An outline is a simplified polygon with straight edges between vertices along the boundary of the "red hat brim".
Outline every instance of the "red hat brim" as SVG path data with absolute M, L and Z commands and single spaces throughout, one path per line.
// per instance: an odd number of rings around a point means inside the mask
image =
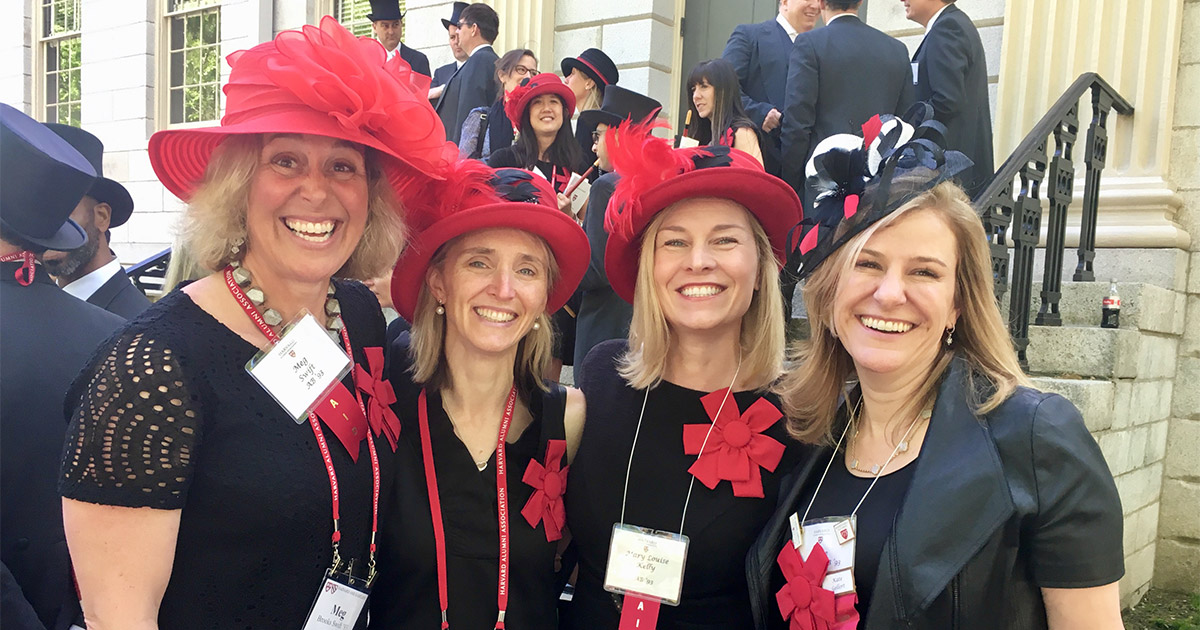
M 400 191 L 403 181 L 419 172 L 391 149 L 368 133 L 351 131 L 327 114 L 306 108 L 289 108 L 234 124 L 208 127 L 162 130 L 152 135 L 148 148 L 152 168 L 164 186 L 178 198 L 187 202 L 202 181 L 213 152 L 224 140 L 233 135 L 283 133 L 311 134 L 350 141 L 378 150 L 384 157 L 379 166 L 395 191 Z M 422 172 L 422 176 L 439 179 L 437 172 Z
M 564 106 L 563 110 L 564 124 L 569 124 L 570 118 L 574 113 L 576 105 L 576 98 L 574 92 L 556 76 L 551 74 L 554 80 L 549 80 L 540 75 L 535 76 L 532 80 L 540 80 L 537 84 L 532 86 L 520 96 L 511 111 L 518 112 L 518 119 L 513 121 L 510 115 L 510 121 L 514 126 L 519 128 L 526 109 L 535 98 L 544 94 L 553 94 L 562 99 Z M 506 106 L 506 115 L 510 112 Z
M 493 228 L 509 228 L 525 231 L 543 238 L 549 246 L 559 269 L 559 277 L 547 296 L 546 312 L 551 313 L 565 305 L 581 281 L 589 263 L 590 249 L 586 234 L 574 220 L 556 209 L 537 204 L 518 202 L 502 202 L 459 211 L 438 221 L 419 233 L 414 235 L 395 266 L 391 286 L 391 292 L 394 308 L 408 321 L 412 323 L 420 291 L 431 260 L 440 247 L 454 238 L 478 230 Z
M 643 233 L 655 215 L 676 202 L 687 199 L 708 197 L 730 200 L 746 208 L 762 226 L 770 241 L 777 260 L 782 264 L 786 257 L 786 241 L 789 230 L 800 220 L 801 204 L 794 190 L 779 178 L 754 169 L 729 167 L 700 169 L 679 175 L 649 189 L 640 197 L 639 216 L 633 217 L 635 238 L 627 239 L 612 233 L 607 242 L 605 253 L 605 267 L 608 279 L 615 293 L 627 302 L 633 304 Z

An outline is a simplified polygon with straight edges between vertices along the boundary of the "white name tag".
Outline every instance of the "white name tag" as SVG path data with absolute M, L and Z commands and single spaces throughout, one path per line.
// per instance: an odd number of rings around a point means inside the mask
M 572 211 L 575 216 L 578 216 L 589 197 L 591 184 L 589 181 L 585 180 L 577 173 L 572 173 L 568 188 L 575 186 L 576 182 L 580 182 L 571 195 Z
M 304 312 L 296 322 L 284 330 L 281 340 L 267 351 L 259 353 L 246 364 L 246 370 L 285 410 L 296 422 L 303 422 L 307 416 L 349 370 L 352 363 L 345 351 L 329 337 L 324 328 L 309 313 Z
M 698 140 L 685 136 L 681 136 L 677 148 L 690 148 L 699 146 L 700 144 Z
M 628 525 L 614 524 L 604 584 L 605 590 L 619 594 L 632 593 L 647 598 L 654 598 L 670 605 L 678 605 L 689 542 L 688 538 L 679 534 L 636 527 Z
M 368 599 L 369 593 L 364 581 L 327 571 L 322 586 L 315 600 L 302 630 L 353 630 Z
M 838 595 L 854 592 L 853 570 L 855 557 L 856 537 L 854 533 L 857 527 L 855 515 L 850 517 L 834 517 L 809 520 L 803 524 L 800 550 L 802 559 L 807 560 L 816 544 L 820 545 L 830 560 L 822 586 Z

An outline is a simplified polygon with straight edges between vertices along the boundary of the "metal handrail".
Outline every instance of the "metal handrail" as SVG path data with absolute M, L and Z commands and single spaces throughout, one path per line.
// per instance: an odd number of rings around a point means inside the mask
M 1110 110 L 1125 116 L 1134 114 L 1134 106 L 1096 72 L 1081 74 L 1038 122 L 996 172 L 988 186 L 973 201 L 983 221 L 991 251 L 995 293 L 997 300 L 1011 287 L 1009 326 L 1022 365 L 1027 367 L 1029 312 L 1031 301 L 1034 252 L 1039 243 L 1042 215 L 1041 190 L 1044 180 L 1048 185 L 1049 219 L 1040 307 L 1035 324 L 1061 327 L 1060 301 L 1067 210 L 1073 199 L 1075 174 L 1074 149 L 1079 129 L 1079 102 L 1084 93 L 1091 91 L 1092 115 L 1086 141 L 1086 171 L 1077 267 L 1072 280 L 1094 282 L 1095 237 L 1101 175 L 1106 163 L 1108 139 L 1107 123 Z M 1012 253 L 1010 258 L 1007 238 L 1010 225 L 1012 229 Z M 1050 138 L 1055 142 L 1053 156 L 1047 156 Z M 1019 179 L 1020 188 L 1014 192 L 1014 181 Z
M 135 286 L 145 294 L 152 297 L 161 291 L 163 282 L 171 256 L 172 248 L 167 248 L 150 257 L 129 267 L 126 272 Z

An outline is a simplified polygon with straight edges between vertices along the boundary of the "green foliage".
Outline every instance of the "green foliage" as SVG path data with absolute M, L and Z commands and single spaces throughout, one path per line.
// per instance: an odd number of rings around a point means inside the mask
M 1188 609 L 1185 616 L 1173 619 L 1165 619 L 1161 617 L 1156 617 L 1151 620 L 1153 627 L 1159 630 L 1200 630 L 1200 594 L 1192 594 L 1189 598 L 1188 605 Z

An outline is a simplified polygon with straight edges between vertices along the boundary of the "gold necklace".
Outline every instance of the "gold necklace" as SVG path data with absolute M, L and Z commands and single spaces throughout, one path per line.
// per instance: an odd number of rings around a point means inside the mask
M 915 427 L 921 422 L 927 420 L 931 417 L 932 409 L 926 406 L 910 424 L 904 435 L 896 448 L 896 452 L 892 454 L 904 453 L 909 450 L 909 439 Z M 878 464 L 874 464 L 868 469 L 859 466 L 859 459 L 853 456 L 849 465 L 850 469 L 855 471 L 873 475 L 879 475 L 884 467 L 890 463 L 891 458 L 882 465 Z M 853 434 L 851 438 L 851 443 L 848 447 L 847 453 L 848 457 L 850 448 L 856 442 L 860 427 L 856 426 Z M 857 423 L 857 417 L 852 420 Z

